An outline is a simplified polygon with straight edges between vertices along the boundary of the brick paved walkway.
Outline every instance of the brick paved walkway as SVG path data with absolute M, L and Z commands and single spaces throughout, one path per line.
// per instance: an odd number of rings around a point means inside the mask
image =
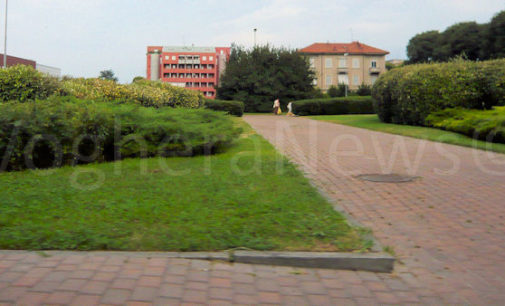
M 337 304 L 343 305 L 406 304 L 501 304 L 505 301 L 504 216 L 505 195 L 504 176 L 496 176 L 505 170 L 504 157 L 460 147 L 432 143 L 299 118 L 284 118 L 268 116 L 245 116 L 248 122 L 300 166 L 322 190 L 338 201 L 340 206 L 362 224 L 372 228 L 382 244 L 393 246 L 403 263 L 397 265 L 393 274 L 235 264 L 168 258 L 161 254 L 85 252 L 81 253 L 59 252 L 44 254 L 30 252 L 0 251 L 0 303 L 25 305 L 42 304 L 69 304 L 82 305 L 105 304 L 178 304 L 182 303 L 233 304 L 310 304 L 314 305 Z M 381 159 L 387 161 L 394 143 L 402 140 L 412 161 L 420 142 L 425 147 L 413 175 L 422 177 L 413 183 L 395 184 L 371 183 L 357 180 L 354 176 L 360 173 L 388 172 L 386 162 L 381 169 Z M 399 158 L 391 165 L 394 172 L 405 174 L 410 171 Z M 362 151 L 357 153 L 356 141 L 362 144 Z
M 314 183 L 335 200 L 349 214 L 361 224 L 373 229 L 375 235 L 383 245 L 392 245 L 404 265 L 398 265 L 400 280 L 412 285 L 416 284 L 425 288 L 419 293 L 442 297 L 445 303 L 505 304 L 505 155 L 497 154 L 456 146 L 432 142 L 306 119 L 265 116 L 246 116 L 245 120 L 304 170 Z M 364 182 L 355 177 L 360 174 L 385 173 L 391 172 L 419 176 L 415 182 L 398 184 Z
M 160 305 L 168 305 L 186 303 L 199 303 L 223 305 L 230 304 L 279 304 L 344 305 L 411 302 L 437 303 L 438 299 L 420 287 L 411 276 L 407 281 L 413 280 L 411 285 L 395 275 L 359 272 L 238 264 L 168 258 L 158 253 L 151 254 L 88 252 L 77 253 L 69 252 L 48 252 L 49 256 L 45 257 L 36 253 L 8 251 L 0 251 L 0 303 L 16 303 L 22 305 L 47 304 L 71 304 L 75 305 L 120 304 L 143 305 L 149 303 Z

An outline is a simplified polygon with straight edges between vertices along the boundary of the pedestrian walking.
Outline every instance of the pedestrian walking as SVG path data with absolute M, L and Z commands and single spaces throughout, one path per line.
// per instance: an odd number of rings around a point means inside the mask
M 292 102 L 289 102 L 287 106 L 288 111 L 287 116 L 294 116 L 293 112 L 292 111 Z
M 279 99 L 277 99 L 274 101 L 273 108 L 273 113 L 276 115 L 278 115 L 280 110 L 280 103 Z

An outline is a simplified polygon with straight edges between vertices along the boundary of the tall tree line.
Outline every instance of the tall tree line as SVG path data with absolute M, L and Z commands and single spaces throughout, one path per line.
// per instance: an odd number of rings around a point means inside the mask
M 442 32 L 434 30 L 418 34 L 411 39 L 407 47 L 407 54 L 409 59 L 409 63 L 416 63 L 438 61 L 447 61 L 457 56 L 464 56 L 471 60 L 482 60 L 505 57 L 505 11 L 502 11 L 495 15 L 489 23 L 481 24 L 474 22 L 465 22 L 454 24 Z

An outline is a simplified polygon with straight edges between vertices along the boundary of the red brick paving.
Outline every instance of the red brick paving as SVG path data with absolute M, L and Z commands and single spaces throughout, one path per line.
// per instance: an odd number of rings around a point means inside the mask
M 484 159 L 486 153 L 465 148 L 426 142 L 417 170 L 410 174 L 423 177 L 413 183 L 391 184 L 362 182 L 354 178 L 355 174 L 381 172 L 377 159 L 385 158 L 395 140 L 402 139 L 409 156 L 414 156 L 420 141 L 412 139 L 304 119 L 266 116 L 251 116 L 245 118 L 256 129 L 301 167 L 313 181 L 357 221 L 371 228 L 383 245 L 393 246 L 403 264 L 397 264 L 393 274 L 237 264 L 168 258 L 160 254 L 85 252 L 49 252 L 49 258 L 38 253 L 19 251 L 0 251 L 0 304 L 95 305 L 99 304 L 162 305 L 203 303 L 220 305 L 266 303 L 296 305 L 461 304 L 502 304 L 505 300 L 505 271 L 504 178 L 483 171 L 482 166 L 496 172 L 505 168 L 492 163 L 503 159 L 502 155 L 491 154 L 491 159 Z M 450 170 L 455 156 L 461 163 L 453 175 L 440 175 L 434 171 Z M 405 174 L 408 170 L 400 160 L 392 164 L 394 172 Z M 349 139 L 359 140 L 363 145 L 362 153 L 355 155 L 356 144 Z M 373 138 L 383 151 L 373 148 Z M 481 167 L 475 161 L 475 156 L 481 159 Z
M 9 276 L 0 279 L 0 304 L 12 304 L 35 305 L 40 304 L 61 305 L 96 305 L 100 304 L 121 305 L 144 305 L 151 304 L 160 305 L 193 303 L 216 304 L 281 304 L 322 305 L 329 304 L 362 305 L 375 301 L 397 303 L 407 303 L 419 301 L 443 301 L 434 293 L 424 286 L 410 286 L 401 278 L 401 274 L 379 274 L 375 273 L 238 264 L 169 258 L 160 253 L 142 254 L 135 253 L 73 252 L 48 252 L 49 258 L 32 252 L 20 251 L 0 251 L 0 261 L 3 265 L 0 271 L 1 276 Z M 132 265 L 141 272 L 138 277 L 124 277 L 123 271 L 131 269 Z M 42 275 L 36 283 L 24 282 L 28 275 Z M 86 268 L 86 270 L 66 271 L 69 262 L 76 266 Z M 156 267 L 161 276 L 151 276 L 151 268 Z M 31 270 L 25 271 L 26 262 L 31 262 Z M 46 268 L 49 261 L 52 267 Z M 134 262 L 143 259 L 140 263 Z M 25 272 L 12 272 L 21 270 Z
M 392 246 L 402 263 L 396 266 L 396 277 L 369 281 L 363 279 L 368 274 L 358 273 L 365 286 L 353 287 L 345 284 L 343 291 L 354 297 L 360 296 L 373 299 L 381 303 L 438 303 L 440 297 L 444 303 L 505 304 L 505 216 L 505 155 L 366 130 L 307 119 L 265 116 L 246 116 L 245 120 L 301 168 L 313 182 L 331 198 L 336 201 L 337 205 L 361 224 L 372 229 L 374 234 L 383 245 Z M 421 177 L 414 182 L 398 184 L 365 182 L 357 179 L 358 174 L 395 173 Z

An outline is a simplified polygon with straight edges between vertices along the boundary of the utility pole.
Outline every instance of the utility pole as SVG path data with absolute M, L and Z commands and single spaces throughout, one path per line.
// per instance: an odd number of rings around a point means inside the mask
M 8 0 L 5 0 L 5 23 L 4 42 L 4 48 L 3 63 L 3 67 L 6 68 L 7 66 L 7 14 L 8 4 Z
M 257 28 L 254 28 L 253 32 L 254 30 L 254 46 L 256 46 L 256 38 Z
M 347 83 L 343 84 L 345 85 L 345 97 L 349 96 L 348 95 L 348 90 L 349 78 L 349 74 L 347 71 Z M 344 53 L 344 57 L 346 61 L 346 66 L 347 64 L 347 56 L 349 55 L 348 53 Z

